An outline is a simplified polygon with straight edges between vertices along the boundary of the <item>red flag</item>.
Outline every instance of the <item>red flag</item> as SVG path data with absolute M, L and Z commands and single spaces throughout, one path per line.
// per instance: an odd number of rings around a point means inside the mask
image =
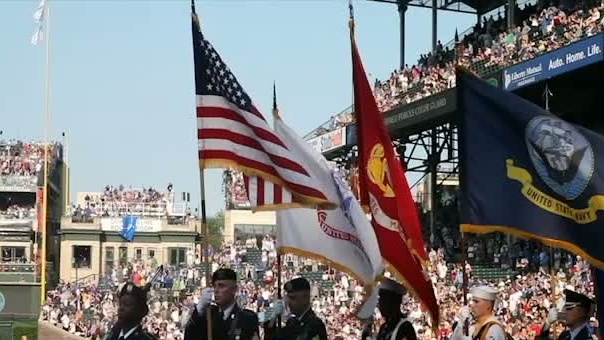
M 354 92 L 359 152 L 359 180 L 361 204 L 370 208 L 372 215 L 372 224 L 377 235 L 382 255 L 393 272 L 402 282 L 431 311 L 433 323 L 437 323 L 439 314 L 438 306 L 430 279 L 424 272 L 422 262 L 427 259 L 418 212 L 400 162 L 396 157 L 388 131 L 381 113 L 377 106 L 354 39 L 352 39 Z

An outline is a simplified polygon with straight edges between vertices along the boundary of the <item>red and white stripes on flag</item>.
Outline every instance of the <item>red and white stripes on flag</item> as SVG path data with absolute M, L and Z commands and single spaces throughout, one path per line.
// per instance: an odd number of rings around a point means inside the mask
M 279 136 L 275 134 L 263 116 L 256 108 L 234 75 L 211 44 L 202 34 L 194 13 L 192 23 L 193 45 L 194 49 L 199 163 L 201 168 L 232 168 L 240 171 L 246 176 L 258 177 L 264 179 L 259 183 L 273 183 L 285 190 L 273 190 L 273 195 L 260 195 L 250 202 L 253 210 L 276 209 L 291 206 L 293 202 L 301 206 L 334 208 L 335 204 L 328 201 L 327 197 L 311 173 L 301 162 L 301 156 L 287 147 Z M 289 202 L 281 202 L 285 192 L 290 195 Z
M 251 206 L 264 206 L 266 209 L 275 206 L 289 207 L 301 206 L 301 204 L 297 198 L 291 195 L 291 192 L 282 186 L 265 180 L 263 178 L 255 176 L 244 176 L 244 182 L 247 196 Z

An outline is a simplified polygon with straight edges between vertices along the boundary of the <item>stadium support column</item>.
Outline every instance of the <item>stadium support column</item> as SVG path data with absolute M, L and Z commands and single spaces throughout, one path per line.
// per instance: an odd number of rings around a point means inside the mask
M 516 1 L 514 0 L 508 0 L 507 3 L 507 20 L 508 28 L 511 29 L 515 27 L 515 15 Z
M 438 130 L 434 127 L 431 132 L 431 148 L 430 153 L 428 156 L 430 176 L 430 232 L 429 239 L 432 240 L 432 236 L 435 234 L 436 224 L 436 211 L 438 203 L 437 190 L 437 176 L 438 164 L 440 159 L 440 155 L 438 149 Z
M 405 33 L 406 35 L 405 26 L 405 19 L 406 11 L 408 7 L 407 4 L 407 0 L 398 0 L 398 4 L 400 31 L 400 67 L 402 70 L 405 66 Z
M 438 39 L 437 36 L 438 21 L 437 17 L 438 13 L 438 9 L 437 0 L 432 0 L 432 52 L 435 53 L 436 51 Z

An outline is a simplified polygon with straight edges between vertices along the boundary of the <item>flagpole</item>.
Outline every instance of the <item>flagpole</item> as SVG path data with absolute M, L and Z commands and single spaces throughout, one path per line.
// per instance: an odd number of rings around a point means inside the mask
M 461 232 L 461 248 L 462 254 L 461 258 L 462 266 L 462 282 L 463 302 L 464 306 L 468 304 L 467 298 L 468 292 L 469 282 L 469 278 L 466 267 L 466 263 L 468 258 L 468 244 L 466 236 L 464 232 Z M 459 60 L 460 48 L 459 38 L 456 29 L 455 40 L 455 55 L 454 60 L 456 71 L 456 73 L 460 66 Z M 459 138 L 463 138 L 462 137 L 463 130 L 460 125 L 462 120 L 460 118 L 457 131 Z M 462 183 L 465 181 L 460 174 L 460 186 L 466 184 Z M 462 158 L 460 153 L 460 159 L 459 163 L 461 164 L 462 170 L 464 165 L 462 162 L 463 156 Z
M 43 177 L 42 220 L 42 231 L 41 236 L 42 240 L 41 263 L 41 305 L 45 304 L 45 299 L 47 284 L 47 233 L 48 231 L 47 224 L 48 192 L 49 151 L 48 138 L 50 129 L 51 117 L 51 102 L 50 98 L 51 94 L 50 68 L 51 56 L 50 12 L 50 7 L 46 3 L 45 10 L 45 14 L 46 30 L 45 28 L 46 39 L 45 84 L 45 113 L 44 136 L 44 162 Z
M 281 253 L 278 249 L 277 252 L 277 299 L 280 300 L 282 299 L 282 291 L 281 287 L 282 283 L 282 257 Z M 273 119 L 278 119 L 280 116 L 277 104 L 276 87 L 276 82 L 274 82 L 273 87 L 273 107 L 272 111 L 273 115 Z M 280 330 L 282 320 L 281 315 L 278 315 L 276 322 L 276 328 Z M 280 226 L 278 222 L 277 227 L 277 233 L 281 226 Z
M 209 258 L 209 232 L 207 224 L 206 204 L 205 193 L 205 171 L 201 166 L 199 170 L 200 182 L 201 212 L 201 228 L 203 233 L 202 254 L 204 257 L 206 287 L 211 286 L 212 282 L 211 264 Z M 213 340 L 212 313 L 210 306 L 206 310 L 206 316 L 207 340 Z M 191 0 L 191 11 L 194 21 L 196 21 L 199 29 L 200 29 L 200 25 L 199 18 L 196 13 L 195 6 L 195 0 Z

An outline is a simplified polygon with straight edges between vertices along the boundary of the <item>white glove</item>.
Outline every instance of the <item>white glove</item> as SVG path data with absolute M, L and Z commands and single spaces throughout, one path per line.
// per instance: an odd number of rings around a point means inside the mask
M 204 314 L 207 308 L 210 304 L 212 302 L 214 293 L 214 289 L 210 287 L 207 287 L 202 290 L 198 303 L 196 307 L 198 313 L 200 314 Z
M 471 316 L 471 314 L 470 307 L 466 306 L 465 306 L 460 309 L 459 324 L 463 326 L 463 325 Z
M 276 318 L 284 313 L 285 309 L 285 305 L 283 300 L 275 300 L 273 303 L 273 305 L 271 313 L 269 319 L 272 320 L 276 319 Z
M 548 323 L 553 323 L 557 321 L 558 321 L 559 313 L 556 307 L 549 309 L 548 318 Z

